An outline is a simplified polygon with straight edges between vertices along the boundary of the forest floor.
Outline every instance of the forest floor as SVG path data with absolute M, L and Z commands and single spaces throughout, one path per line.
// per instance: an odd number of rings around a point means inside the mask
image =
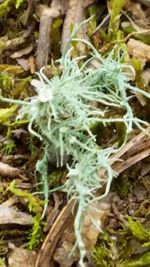
M 8 98 L 23 100 L 33 96 L 35 92 L 31 81 L 37 77 L 37 72 L 46 65 L 45 71 L 47 76 L 50 80 L 55 74 L 53 66 L 54 61 L 60 58 L 63 53 L 74 26 L 79 24 L 91 17 L 79 30 L 76 36 L 89 40 L 101 55 L 106 59 L 112 50 L 125 52 L 125 63 L 130 64 L 135 71 L 135 75 L 131 75 L 129 82 L 145 92 L 150 93 L 150 0 L 120 0 L 98 1 L 90 0 L 0 0 L 0 85 L 1 95 Z M 71 253 L 75 243 L 74 226 L 74 219 L 78 205 L 74 206 L 72 199 L 68 200 L 66 192 L 60 190 L 50 193 L 47 209 L 43 219 L 42 215 L 44 203 L 43 197 L 36 192 L 40 192 L 40 174 L 36 172 L 36 164 L 43 152 L 42 142 L 28 131 L 28 118 L 16 120 L 20 108 L 16 105 L 1 101 L 0 114 L 0 267 L 68 267 L 79 266 L 79 252 L 77 248 Z M 86 259 L 85 266 L 94 267 L 127 267 L 150 266 L 150 151 L 149 126 L 144 133 L 135 127 L 121 151 L 113 155 L 120 161 L 114 162 L 112 156 L 110 160 L 113 170 L 119 174 L 112 182 L 110 192 L 100 202 L 96 208 L 88 211 L 92 218 L 91 222 L 85 215 L 82 235 L 86 248 Z M 124 126 L 120 123 L 105 126 L 99 125 L 95 128 L 95 133 L 99 146 L 109 147 L 109 144 L 115 143 L 118 137 L 121 143 L 124 135 Z M 66 165 L 56 168 L 56 158 L 51 154 L 48 168 L 49 189 L 56 188 L 64 184 L 67 178 L 67 169 Z M 138 94 L 135 101 L 131 99 L 132 110 L 136 116 L 150 123 L 150 102 L 142 95 Z M 86 45 L 73 41 L 71 44 L 73 48 L 72 57 L 84 56 L 88 57 L 90 50 Z M 99 220 L 101 231 L 92 223 Z

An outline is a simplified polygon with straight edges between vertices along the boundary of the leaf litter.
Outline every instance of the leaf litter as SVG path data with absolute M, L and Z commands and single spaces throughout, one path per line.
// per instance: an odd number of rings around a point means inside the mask
M 123 63 L 130 64 L 135 70 L 134 85 L 141 88 L 144 92 L 149 93 L 149 12 L 149 0 L 133 2 L 129 1 L 108 1 L 100 6 L 98 1 L 72 1 L 38 1 L 38 5 L 31 1 L 10 1 L 6 0 L 0 3 L 0 13 L 2 29 L 0 39 L 1 62 L 0 69 L 0 85 L 3 96 L 23 100 L 35 94 L 29 82 L 31 79 L 35 79 L 34 72 L 47 64 L 51 65 L 52 74 L 49 73 L 52 78 L 57 71 L 57 67 L 54 68 L 53 60 L 59 58 L 75 26 L 81 23 L 89 14 L 93 14 L 94 18 L 82 27 L 70 44 L 73 48 L 72 57 L 82 56 L 80 65 L 82 65 L 86 56 L 90 53 L 90 48 L 76 39 L 79 38 L 91 41 L 105 59 L 113 48 L 117 56 L 119 50 L 126 51 L 126 55 L 123 59 Z M 16 106 L 2 102 L 0 111 L 2 140 L 7 137 L 12 143 L 2 141 L 1 160 L 2 167 L 0 187 L 1 193 L 1 206 L 14 195 L 19 199 L 10 207 L 2 208 L 3 219 L 0 224 L 4 226 L 4 215 L 7 208 L 8 224 L 0 230 L 1 237 L 5 242 L 6 253 L 1 253 L 1 266 L 23 266 L 25 261 L 27 266 L 41 266 L 48 267 L 59 263 L 59 266 L 71 266 L 79 261 L 79 252 L 76 247 L 72 252 L 75 242 L 75 238 L 73 225 L 77 207 L 71 198 L 68 203 L 65 190 L 55 193 L 56 197 L 49 196 L 48 208 L 44 220 L 41 219 L 42 211 L 45 204 L 42 198 L 34 196 L 42 190 L 39 181 L 39 176 L 35 171 L 36 161 L 42 157 L 43 150 L 42 143 L 35 137 L 31 138 L 29 133 L 18 138 L 13 133 L 20 128 L 26 131 L 29 118 L 15 121 L 18 110 Z M 149 157 L 150 153 L 149 138 L 135 129 L 129 136 L 129 141 L 117 154 L 110 157 L 110 162 L 116 172 L 120 173 L 119 177 L 114 179 L 108 198 L 101 200 L 97 207 L 85 212 L 82 233 L 86 248 L 86 264 L 93 266 L 149 266 L 150 262 L 149 251 L 149 231 L 150 227 L 149 220 Z M 138 92 L 137 96 L 131 99 L 133 111 L 136 116 L 149 122 L 149 101 Z M 54 155 L 48 164 L 49 175 L 54 173 L 53 187 L 64 185 L 67 178 L 65 174 L 65 165 L 56 169 L 56 159 Z M 112 124 L 114 128 L 111 134 L 111 140 L 123 140 L 124 136 L 123 126 L 116 122 Z M 92 130 L 96 133 L 97 138 L 101 134 L 102 147 L 110 145 L 107 135 L 102 136 L 102 125 L 95 125 Z M 28 218 L 32 224 L 25 229 L 19 228 L 16 223 L 18 216 L 25 226 L 24 218 Z M 16 155 L 29 155 L 23 161 L 14 160 Z M 95 197 L 101 195 L 105 190 L 104 185 L 98 191 Z M 57 20 L 55 34 L 57 38 L 55 40 L 52 28 L 53 24 Z M 2 161 L 10 156 L 9 165 Z M 45 11 L 45 16 L 37 13 L 40 9 Z M 121 115 L 119 109 L 112 115 Z M 14 223 L 16 232 L 12 234 Z M 21 239 L 18 231 L 22 230 Z M 88 12 L 92 6 L 93 13 Z M 56 172 L 60 173 L 59 180 Z M 53 220 L 47 219 L 51 215 Z M 70 164 L 71 158 L 66 161 Z M 113 196 L 113 201 L 108 200 Z M 60 75 L 62 70 L 60 65 Z M 7 252 L 12 249 L 12 253 Z

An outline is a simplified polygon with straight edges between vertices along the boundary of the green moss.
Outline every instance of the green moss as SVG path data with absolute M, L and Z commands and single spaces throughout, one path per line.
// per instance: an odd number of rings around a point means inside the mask
M 24 0 L 16 0 L 16 9 L 17 9 L 23 4 Z
M 110 234 L 106 232 L 107 233 L 100 233 L 97 243 L 91 251 L 93 259 L 94 259 L 96 267 L 103 267 L 107 266 L 112 267 L 132 267 L 145 266 L 149 266 L 150 262 L 150 255 L 149 251 L 150 243 L 150 231 L 144 228 L 140 222 L 135 221 L 129 216 L 128 224 L 124 225 L 124 228 L 116 232 L 114 230 L 113 235 L 115 238 L 112 239 Z
M 139 40 L 148 45 L 150 45 L 150 36 L 148 32 L 146 33 L 148 34 L 144 33 L 138 33 L 138 30 L 136 33 L 136 28 L 134 28 L 131 24 L 127 25 L 129 26 L 123 27 L 123 30 L 126 34 L 135 33 L 134 36 L 135 39 Z
M 96 8 L 97 7 L 93 6 L 89 8 L 88 9 L 89 17 L 92 17 L 90 21 L 88 22 L 87 29 L 88 36 L 91 37 L 91 36 L 96 28 L 97 24 L 96 17 Z
M 1 152 L 6 155 L 10 155 L 14 153 L 16 146 L 13 140 L 10 140 L 10 142 L 9 140 L 7 144 L 2 144 L 1 142 L 0 146 Z
M 0 144 L 0 148 L 2 152 L 2 153 L 7 155 L 11 154 L 15 151 L 16 145 L 12 137 L 12 130 L 8 125 L 7 129 L 6 137 L 6 141 L 5 141 L 1 143 Z M 6 124 L 6 126 L 9 121 L 10 120 L 8 120 L 8 122 Z
M 1 18 L 7 15 L 7 14 L 11 9 L 14 2 L 14 0 L 4 0 L 3 3 L 0 4 L 0 18 Z
M 16 196 L 24 198 L 28 203 L 28 207 L 29 211 L 34 213 L 36 214 L 33 218 L 33 226 L 29 236 L 30 242 L 29 240 L 28 246 L 31 250 L 32 249 L 38 245 L 40 241 L 41 231 L 41 214 L 43 205 L 43 201 L 34 196 L 30 193 L 29 192 L 18 189 L 15 186 L 15 181 L 16 180 L 12 181 L 7 189 L 8 191 L 12 192 Z
M 134 237 L 142 241 L 148 241 L 146 242 L 150 241 L 150 230 L 145 229 L 139 221 L 135 221 L 130 217 L 129 216 L 128 222 L 128 226 L 132 233 Z
M 29 152 L 31 156 L 31 157 L 35 155 L 37 150 L 37 148 L 34 141 L 34 137 L 30 135 L 26 138 L 26 144 Z
M 13 7 L 16 7 L 16 9 L 20 7 L 24 1 L 25 0 L 4 0 L 3 3 L 0 4 L 0 18 L 2 18 L 6 16 Z
M 142 256 L 135 260 L 131 261 L 125 261 L 124 263 L 120 264 L 120 266 L 118 267 L 142 267 L 146 266 L 149 267 L 150 265 L 150 252 L 145 253 L 143 256 Z
M 28 77 L 20 79 L 16 81 L 15 82 L 13 89 L 11 93 L 11 97 L 13 98 L 22 99 L 29 97 L 28 88 L 29 90 L 29 84 L 31 80 L 31 78 L 29 75 Z
M 14 76 L 13 77 L 17 75 L 22 73 L 23 71 L 22 67 L 20 66 L 14 65 L 4 64 L 0 64 L 0 72 L 5 72 L 2 74 L 6 74 Z
M 0 267 L 5 267 L 6 266 L 5 263 L 5 259 L 4 258 L 0 258 Z
M 110 20 L 108 30 L 108 40 L 111 41 L 115 39 L 119 39 L 118 38 L 120 34 L 119 31 L 120 19 L 121 11 L 123 7 L 125 4 L 125 0 L 119 0 L 121 1 L 115 0 L 111 0 L 109 1 L 108 2 L 109 12 L 110 16 Z
M 117 191 L 121 197 L 125 197 L 130 193 L 131 193 L 133 189 L 133 185 L 131 181 L 129 179 L 128 175 L 123 175 L 117 179 L 114 180 L 112 186 L 112 191 Z
M 114 266 L 116 260 L 115 259 L 115 255 L 113 255 L 113 249 L 115 248 L 113 240 L 110 239 L 109 235 L 105 232 L 100 234 L 99 239 L 96 245 L 92 250 L 92 256 L 94 260 L 95 264 L 95 267 L 110 267 Z M 110 263 L 113 261 L 113 264 Z
M 61 35 L 61 29 L 63 22 L 62 18 L 58 17 L 60 18 L 55 19 L 52 24 L 51 33 L 51 47 L 52 45 L 51 49 L 52 47 L 53 58 L 58 58 L 60 55 L 60 51 Z
M 67 170 L 65 170 L 59 169 L 61 170 L 57 170 L 53 172 L 49 175 L 49 184 L 51 188 L 56 187 L 60 185 L 61 181 L 63 178 L 64 177 L 67 175 Z
M 4 73 L 0 73 L 0 87 L 2 91 L 3 89 L 3 92 L 9 92 L 12 87 L 12 76 L 8 74 Z
M 8 123 L 8 122 L 15 113 L 17 109 L 18 108 L 14 105 L 9 108 L 1 108 L 0 111 L 0 123 L 4 125 L 7 123 Z
M 38 244 L 39 244 L 42 232 L 41 229 L 41 214 L 42 213 L 38 214 L 34 217 L 33 218 L 33 226 L 31 232 L 30 230 L 29 239 L 28 246 L 31 250 L 38 246 Z

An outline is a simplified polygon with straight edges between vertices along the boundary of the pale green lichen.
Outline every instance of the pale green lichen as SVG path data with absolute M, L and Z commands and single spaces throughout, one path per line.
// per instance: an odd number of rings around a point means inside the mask
M 125 143 L 128 135 L 132 130 L 135 125 L 142 130 L 149 124 L 134 116 L 130 103 L 130 98 L 135 96 L 137 92 L 150 99 L 150 94 L 130 85 L 128 79 L 128 75 L 135 70 L 129 65 L 121 63 L 122 59 L 119 54 L 117 59 L 114 59 L 113 51 L 105 60 L 98 52 L 88 41 L 76 38 L 72 38 L 73 41 L 78 41 L 88 45 L 91 50 L 91 57 L 87 59 L 81 64 L 81 58 L 71 58 L 71 50 L 66 51 L 57 62 L 60 66 L 62 71 L 60 75 L 56 74 L 53 78 L 49 79 L 44 72 L 43 67 L 38 74 L 39 80 L 32 80 L 32 85 L 35 87 L 36 95 L 23 101 L 19 100 L 13 100 L 2 98 L 4 101 L 22 105 L 22 107 L 19 112 L 18 119 L 25 118 L 29 120 L 28 130 L 43 142 L 44 150 L 43 158 L 37 162 L 36 169 L 42 175 L 43 191 L 46 200 L 44 212 L 47 206 L 49 193 L 48 178 L 48 163 L 50 155 L 50 151 L 56 151 L 57 166 L 63 166 L 64 155 L 67 154 L 72 157 L 72 164 L 67 165 L 68 170 L 67 181 L 63 187 L 66 191 L 69 197 L 73 196 L 76 200 L 78 204 L 78 208 L 74 225 L 76 238 L 80 253 L 80 266 L 84 266 L 84 258 L 86 253 L 83 241 L 81 236 L 83 215 L 89 204 L 96 199 L 95 194 L 99 188 L 106 184 L 106 189 L 104 194 L 99 197 L 99 199 L 105 196 L 109 191 L 112 179 L 117 175 L 112 169 L 109 161 L 109 157 L 120 149 L 117 145 L 103 149 L 96 144 L 96 139 L 92 131 L 92 126 L 97 123 L 101 123 L 105 126 L 111 123 L 118 122 L 124 123 L 126 128 L 126 132 L 122 147 Z M 94 58 L 101 64 L 98 69 L 88 67 L 88 65 Z M 108 116 L 113 109 L 121 111 L 120 116 Z M 99 107 L 92 105 L 93 100 L 99 103 Z

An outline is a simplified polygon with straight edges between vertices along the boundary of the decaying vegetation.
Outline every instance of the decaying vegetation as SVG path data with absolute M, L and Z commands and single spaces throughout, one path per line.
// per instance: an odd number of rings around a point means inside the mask
M 31 1 L 6 0 L 0 2 L 0 21 L 1 25 L 0 48 L 1 57 L 0 68 L 1 107 L 0 111 L 1 133 L 1 160 L 0 165 L 1 185 L 0 224 L 1 246 L 0 252 L 1 258 L 0 266 L 22 266 L 26 262 L 26 267 L 35 267 L 62 266 L 114 266 L 118 267 L 133 266 L 149 266 L 150 262 L 149 197 L 149 157 L 150 153 L 149 128 L 149 101 L 150 95 L 149 84 L 150 37 L 149 0 L 136 2 L 111 0 L 102 2 L 92 0 L 80 1 L 75 0 Z

